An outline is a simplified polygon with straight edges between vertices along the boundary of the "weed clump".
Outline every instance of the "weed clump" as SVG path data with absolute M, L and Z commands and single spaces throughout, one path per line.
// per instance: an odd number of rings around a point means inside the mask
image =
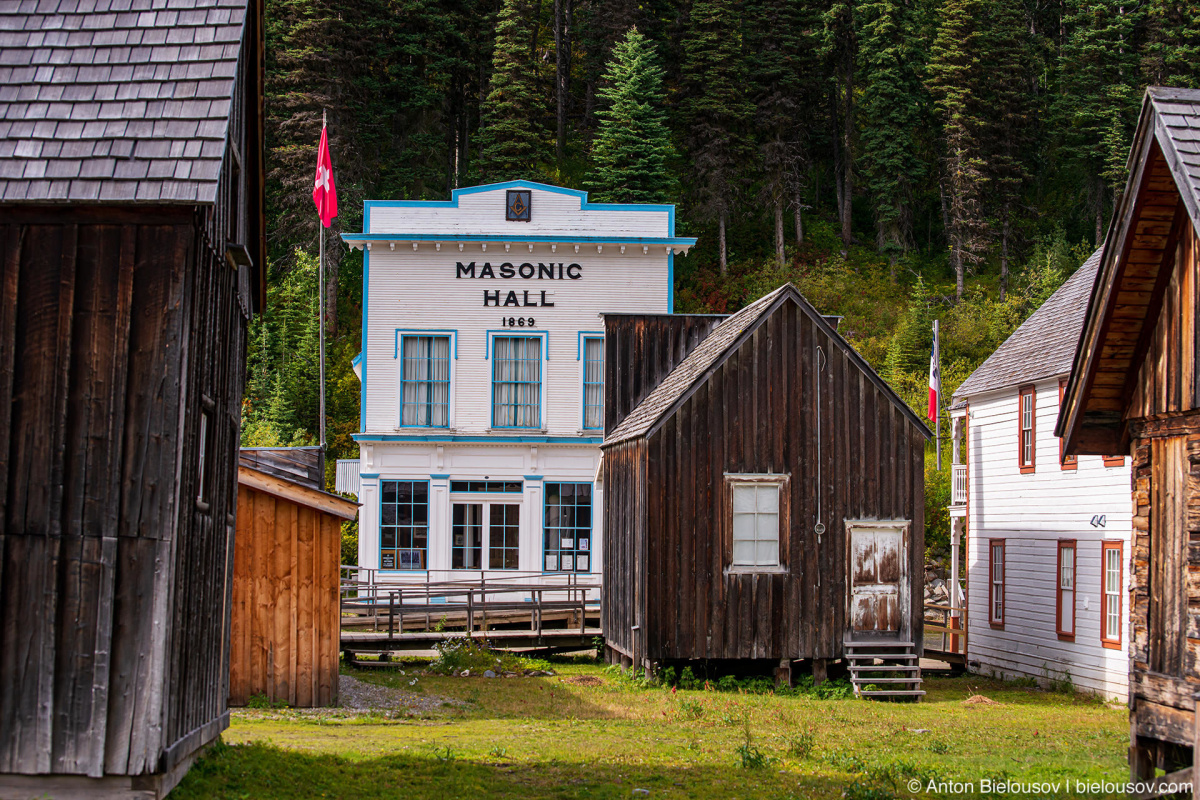
M 257 709 L 284 709 L 288 707 L 288 703 L 283 700 L 274 700 L 267 695 L 262 693 L 256 693 L 249 697 L 246 704 L 246 708 Z
M 435 645 L 438 655 L 429 665 L 428 670 L 432 673 L 442 675 L 454 675 L 483 676 L 489 671 L 497 676 L 536 673 L 553 674 L 547 662 L 528 658 L 490 647 L 485 640 L 462 637 L 456 637 L 441 641 Z

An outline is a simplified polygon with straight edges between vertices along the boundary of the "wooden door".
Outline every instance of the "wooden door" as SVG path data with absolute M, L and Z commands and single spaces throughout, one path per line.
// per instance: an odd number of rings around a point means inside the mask
M 854 635 L 898 635 L 907 628 L 908 575 L 905 540 L 906 527 L 900 524 L 848 523 L 849 540 L 848 555 L 849 628 Z

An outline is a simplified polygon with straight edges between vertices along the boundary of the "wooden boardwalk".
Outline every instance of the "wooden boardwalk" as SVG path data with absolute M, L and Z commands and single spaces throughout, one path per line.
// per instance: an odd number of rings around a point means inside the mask
M 345 653 L 428 651 L 441 641 L 464 637 L 485 639 L 493 646 L 508 649 L 563 651 L 591 648 L 603 632 L 600 626 L 600 588 L 598 580 L 589 576 L 564 576 L 562 580 L 551 583 L 542 574 L 514 575 L 498 579 L 453 580 L 403 584 L 381 583 L 373 571 L 344 567 L 341 594 L 341 650 Z

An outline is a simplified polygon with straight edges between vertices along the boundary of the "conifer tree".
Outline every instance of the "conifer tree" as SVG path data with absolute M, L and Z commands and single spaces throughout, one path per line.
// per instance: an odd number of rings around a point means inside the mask
M 1095 222 L 1095 244 L 1102 241 L 1106 188 L 1115 193 L 1124 182 L 1125 161 L 1141 97 L 1138 45 L 1135 38 L 1144 14 L 1140 6 L 1121 0 L 1068 0 L 1064 24 L 1068 34 L 1059 55 L 1059 89 L 1053 109 L 1062 142 L 1062 153 L 1087 185 L 1088 203 Z
M 857 110 L 861 151 L 858 162 L 871 198 L 875 218 L 878 250 L 888 255 L 893 277 L 897 255 L 908 250 L 912 238 L 912 201 L 914 189 L 923 178 L 925 169 L 918 150 L 918 134 L 924 119 L 922 106 L 926 96 L 919 75 L 922 67 L 917 34 L 909 5 L 893 0 L 867 0 L 854 8 L 854 20 L 857 31 L 859 83 L 863 87 Z
M 541 166 L 549 161 L 547 150 L 547 133 L 543 120 L 547 116 L 544 100 L 537 92 L 536 68 L 531 52 L 536 14 L 527 0 L 504 0 L 497 22 L 492 59 L 492 72 L 486 101 L 481 109 L 480 152 L 479 169 L 482 179 L 489 182 L 531 177 L 539 172 Z
M 848 248 L 852 241 L 852 206 L 854 178 L 855 88 L 855 65 L 858 44 L 854 26 L 854 0 L 833 0 L 825 14 L 824 51 L 833 80 L 833 110 L 834 123 L 833 140 L 834 170 L 838 199 L 838 212 L 841 225 L 841 236 L 844 248 Z
M 1184 2 L 1180 0 L 1150 0 L 1147 10 L 1148 36 L 1143 63 L 1148 84 L 1155 85 L 1194 88 L 1200 88 L 1200 16 L 1194 2 Z
M 749 131 L 754 109 L 745 96 L 746 70 L 743 58 L 740 20 L 734 0 L 695 0 L 684 41 L 683 90 L 680 119 L 683 139 L 691 166 L 695 210 L 702 219 L 718 221 L 719 264 L 723 275 L 727 270 L 726 223 L 746 185 L 747 170 L 753 151 Z
M 783 217 L 785 207 L 792 206 L 795 217 L 798 243 L 802 236 L 802 198 L 800 194 L 811 157 L 809 141 L 819 120 L 812 111 L 818 107 L 824 76 L 817 56 L 819 20 L 815 5 L 805 0 L 747 0 L 744 11 L 745 43 L 748 79 L 755 108 L 754 124 L 761 181 L 759 197 L 774 213 L 776 265 L 783 268 L 785 258 Z
M 956 275 L 956 298 L 962 299 L 966 265 L 981 260 L 986 224 L 981 200 L 985 181 L 986 85 L 990 77 L 979 55 L 985 48 L 986 9 L 983 0 L 947 0 L 942 9 L 942 19 L 932 48 L 927 83 L 939 113 L 945 150 L 942 181 L 947 207 L 947 235 L 950 241 L 950 261 Z
M 590 177 L 595 199 L 604 202 L 665 202 L 671 195 L 671 177 L 667 169 L 667 162 L 673 152 L 664 109 L 663 71 L 657 62 L 656 48 L 634 27 L 615 47 L 599 94 L 604 105 L 597 113 L 599 122 L 592 153 L 593 168 Z

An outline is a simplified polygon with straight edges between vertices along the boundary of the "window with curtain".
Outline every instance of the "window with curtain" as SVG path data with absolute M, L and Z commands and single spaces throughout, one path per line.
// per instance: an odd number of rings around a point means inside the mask
M 403 335 L 401 344 L 402 368 L 402 407 L 401 426 L 426 427 L 449 427 L 448 417 L 450 384 L 450 336 Z
M 584 414 L 583 429 L 599 429 L 603 427 L 603 385 L 604 363 L 604 341 L 600 338 L 584 338 Z
M 741 483 L 734 481 L 732 485 L 732 566 L 737 567 L 775 567 L 780 565 L 780 483 Z
M 547 572 L 590 572 L 590 543 L 592 527 L 592 486 L 588 483 L 545 483 L 544 556 L 543 569 Z
M 1122 586 L 1123 546 L 1122 542 L 1102 542 L 1103 587 L 1101 617 L 1102 643 L 1106 648 L 1121 648 Z
M 1060 638 L 1072 639 L 1075 634 L 1075 582 L 1076 560 L 1076 544 L 1074 540 L 1059 540 L 1058 545 L 1058 571 L 1057 592 L 1058 604 L 1056 617 L 1058 634 Z
M 424 481 L 401 481 L 383 480 L 381 484 L 380 568 L 384 570 L 423 570 L 427 569 L 428 511 L 429 483 Z
M 452 569 L 482 569 L 483 515 L 483 505 L 478 503 L 466 504 L 457 503 L 452 506 Z
M 540 428 L 542 342 L 540 337 L 496 337 L 493 342 L 493 426 L 500 428 Z

